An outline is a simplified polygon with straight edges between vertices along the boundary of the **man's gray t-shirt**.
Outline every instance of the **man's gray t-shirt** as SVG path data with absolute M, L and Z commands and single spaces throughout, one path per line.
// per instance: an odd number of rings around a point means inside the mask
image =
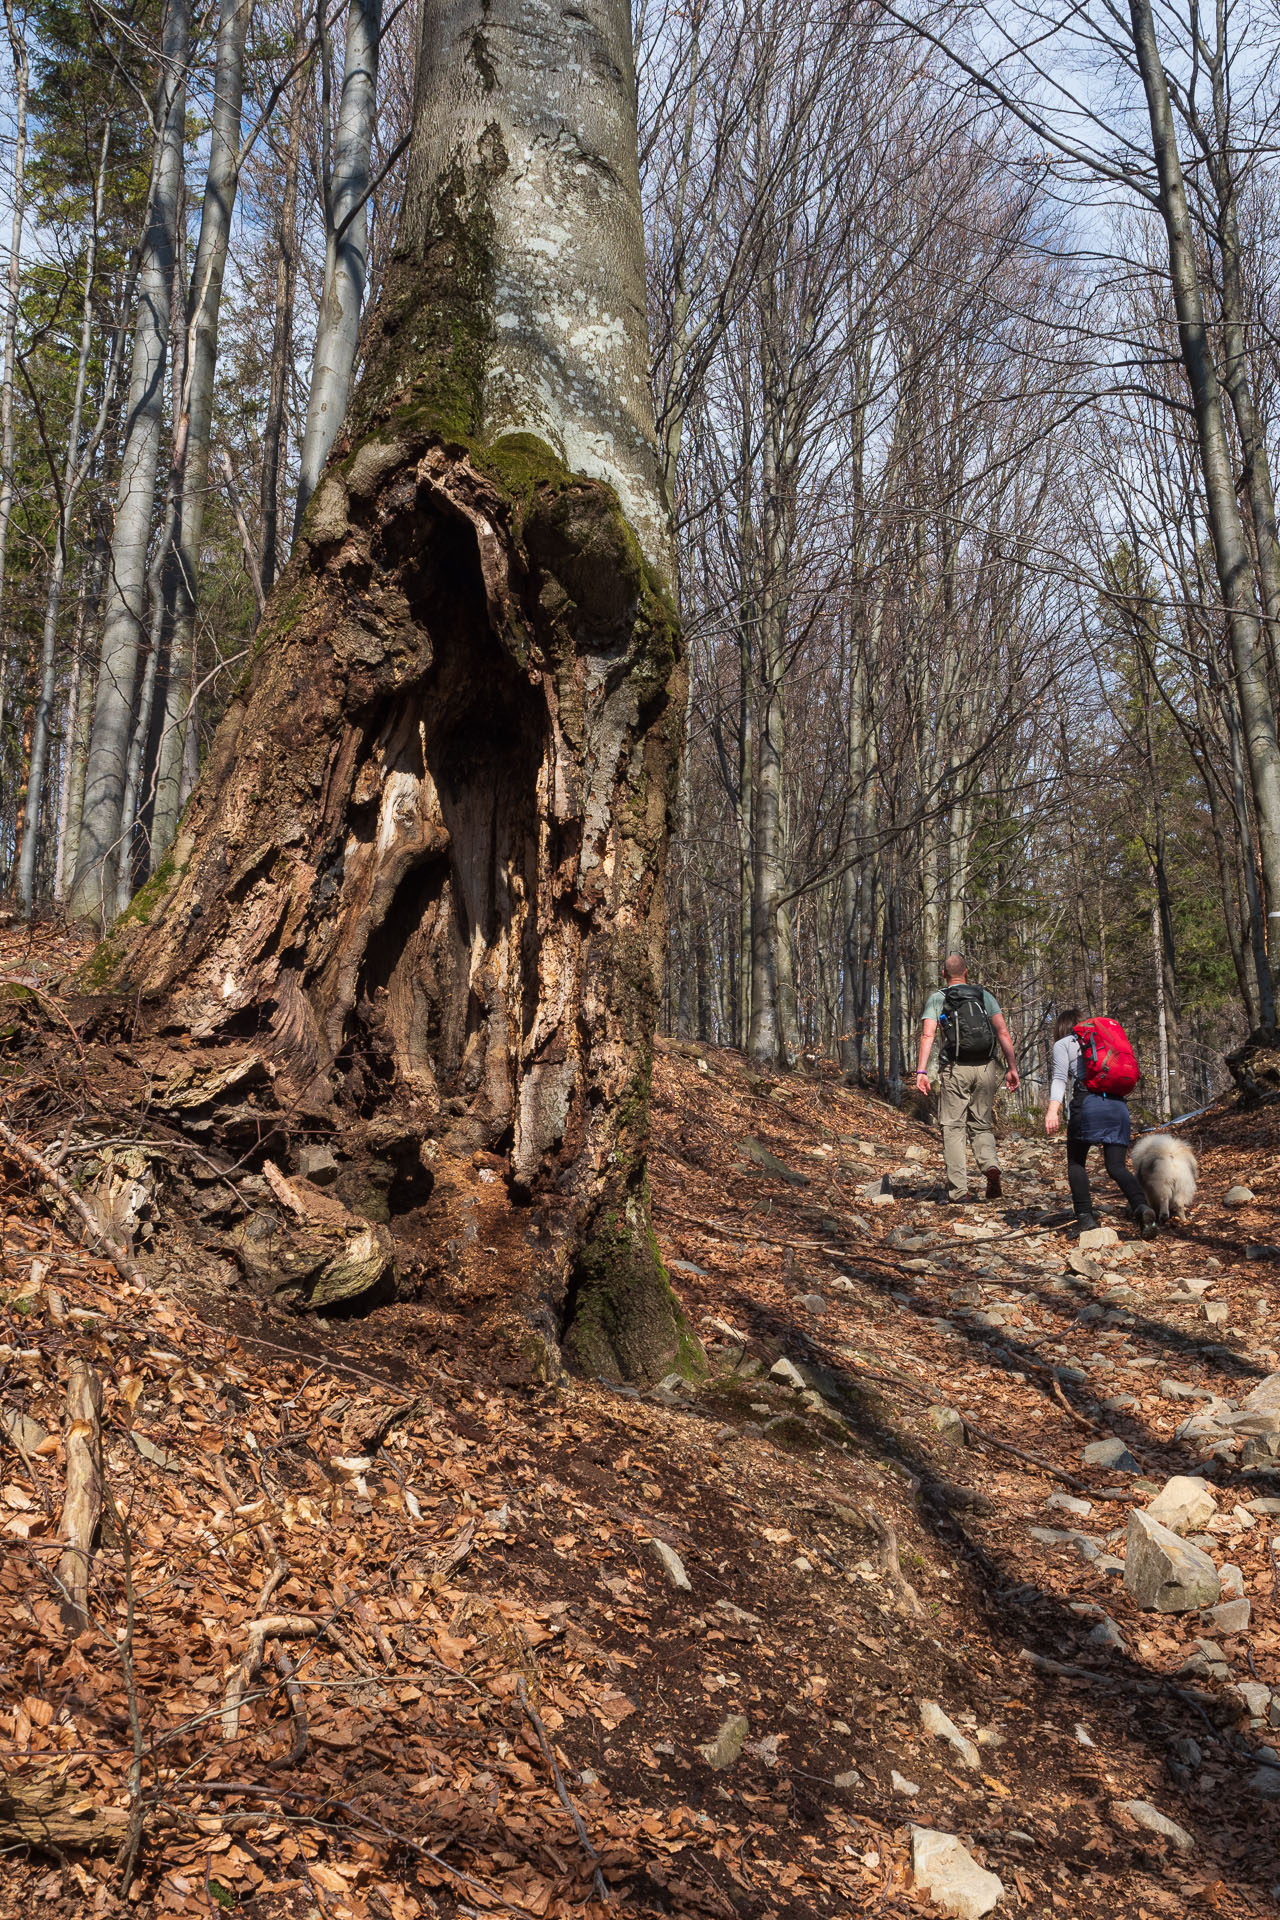
M 927 999 L 922 1016 L 924 1020 L 941 1021 L 944 1009 L 945 988 L 938 988 Z M 987 990 L 981 989 L 985 1012 L 993 1020 L 1001 1016 L 1001 1009 L 995 998 Z

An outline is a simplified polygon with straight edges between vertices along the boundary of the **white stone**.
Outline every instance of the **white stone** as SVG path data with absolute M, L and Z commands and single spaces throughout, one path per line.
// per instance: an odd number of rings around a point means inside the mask
M 920 1790 L 918 1784 L 910 1782 L 896 1770 L 891 1770 L 891 1787 L 894 1792 L 907 1797 L 917 1796 Z
M 936 1738 L 944 1739 L 961 1755 L 968 1767 L 977 1770 L 980 1764 L 978 1749 L 974 1742 L 963 1735 L 939 1705 L 930 1699 L 920 1702 L 919 1710 L 921 1722 L 926 1731 Z
M 1146 1511 L 1153 1520 L 1176 1533 L 1191 1533 L 1203 1528 L 1217 1513 L 1217 1502 L 1204 1479 L 1194 1476 L 1174 1476 L 1167 1481 L 1161 1491 L 1148 1505 Z
M 1159 1811 L 1150 1802 L 1134 1800 L 1120 1803 L 1121 1807 L 1141 1826 L 1169 1840 L 1178 1851 L 1188 1852 L 1194 1849 L 1195 1841 L 1191 1834 Z
M 693 1591 L 685 1567 L 679 1555 L 667 1543 L 653 1537 L 648 1543 L 653 1553 L 673 1587 L 687 1592 Z
M 770 1369 L 770 1377 L 799 1391 L 803 1391 L 807 1384 L 803 1376 L 790 1360 L 784 1357 L 776 1361 Z
M 998 1877 L 981 1867 L 957 1837 L 935 1830 L 912 1827 L 912 1866 L 916 1882 L 944 1912 L 960 1920 L 980 1920 L 994 1909 L 1006 1891 Z
M 1140 1510 L 1130 1512 L 1127 1530 L 1124 1585 L 1141 1607 L 1162 1612 L 1184 1612 L 1215 1605 L 1220 1597 L 1220 1585 L 1215 1566 L 1208 1554 Z
M 1119 1236 L 1115 1230 L 1107 1225 L 1080 1232 L 1077 1245 L 1081 1251 L 1090 1252 L 1105 1248 L 1111 1248 L 1119 1245 Z

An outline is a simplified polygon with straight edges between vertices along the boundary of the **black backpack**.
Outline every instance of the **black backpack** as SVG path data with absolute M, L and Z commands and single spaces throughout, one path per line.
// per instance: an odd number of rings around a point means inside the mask
M 945 1061 L 966 1064 L 986 1063 L 995 1058 L 997 1047 L 995 1031 L 985 1007 L 982 988 L 967 984 L 946 987 L 944 995 L 942 1051 Z

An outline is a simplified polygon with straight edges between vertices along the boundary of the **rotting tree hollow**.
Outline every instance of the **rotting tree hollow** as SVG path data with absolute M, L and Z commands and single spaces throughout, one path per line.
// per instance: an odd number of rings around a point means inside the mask
M 668 537 L 649 394 L 631 37 L 626 0 L 586 0 L 571 11 L 527 0 L 426 0 L 404 223 L 343 437 L 268 606 L 252 668 L 230 705 L 167 863 L 120 921 L 94 963 L 96 982 L 139 995 L 153 1037 L 187 1033 L 205 1049 L 259 1051 L 286 1140 L 323 1134 L 354 1155 L 370 1136 L 417 1152 L 412 1192 L 430 1203 L 390 1222 L 444 1285 L 462 1275 L 511 1352 L 543 1372 L 561 1348 L 595 1375 L 645 1377 L 697 1358 L 652 1241 L 644 1155 L 663 924 L 662 878 L 683 707 L 679 628 L 669 595 Z

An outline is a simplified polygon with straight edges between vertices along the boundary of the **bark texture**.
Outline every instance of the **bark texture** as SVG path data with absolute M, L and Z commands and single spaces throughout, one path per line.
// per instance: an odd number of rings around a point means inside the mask
M 663 925 L 662 875 L 679 751 L 683 683 L 677 620 L 654 552 L 666 552 L 654 433 L 622 432 L 642 343 L 586 327 L 576 345 L 554 315 L 536 310 L 515 349 L 508 317 L 531 219 L 520 222 L 534 150 L 550 149 L 540 181 L 565 232 L 578 236 L 611 194 L 623 202 L 636 248 L 612 246 L 613 278 L 641 278 L 632 96 L 625 5 L 590 8 L 597 30 L 553 112 L 559 70 L 534 89 L 514 7 L 508 48 L 476 54 L 474 33 L 495 34 L 500 7 L 476 8 L 462 43 L 486 118 L 453 105 L 456 139 L 439 149 L 440 89 L 456 93 L 455 48 L 428 7 L 412 170 L 415 196 L 344 445 L 313 499 L 294 554 L 267 606 L 253 668 L 225 718 L 171 854 L 101 950 L 92 973 L 149 1001 L 153 1026 L 262 1055 L 281 1134 L 332 1132 L 339 1152 L 376 1135 L 398 1167 L 388 1207 L 392 1232 L 443 1289 L 465 1268 L 532 1372 L 554 1367 L 559 1344 L 595 1375 L 641 1377 L 696 1359 L 650 1233 L 644 1155 Z M 591 460 L 617 487 L 566 462 L 590 402 L 600 429 Z M 588 138 L 592 88 L 616 96 L 610 152 Z M 542 54 L 585 25 L 548 12 Z M 614 298 L 643 326 L 641 284 Z M 511 368 L 521 367 L 529 412 L 518 403 Z M 648 474 L 647 516 L 629 512 Z

